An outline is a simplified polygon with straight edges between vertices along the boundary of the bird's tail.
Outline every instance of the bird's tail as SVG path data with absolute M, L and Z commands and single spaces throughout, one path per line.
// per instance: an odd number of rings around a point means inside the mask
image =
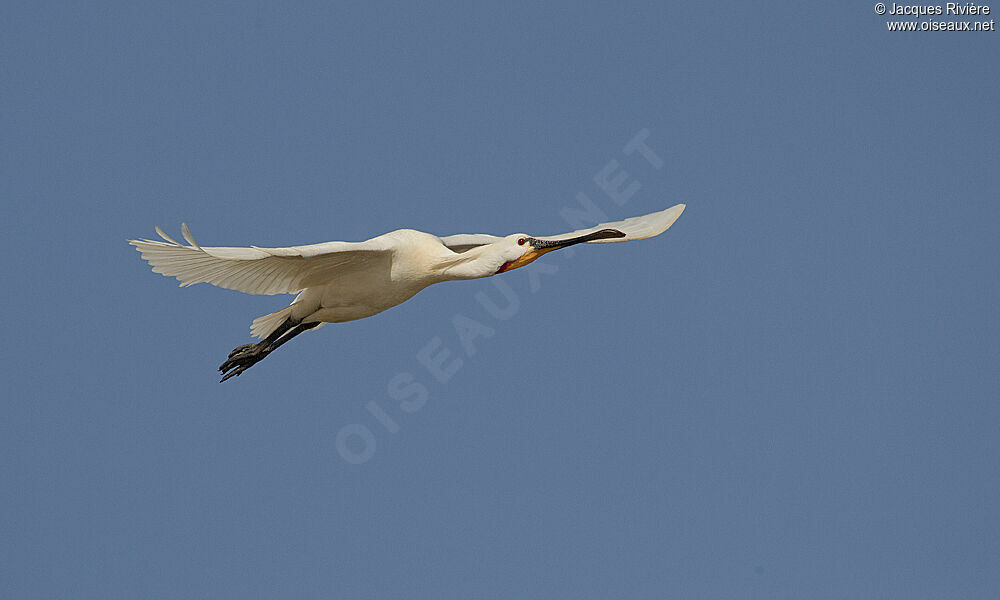
M 277 311 L 260 317 L 253 321 L 251 328 L 251 333 L 254 337 L 261 338 L 265 338 L 292 315 L 294 304 Z

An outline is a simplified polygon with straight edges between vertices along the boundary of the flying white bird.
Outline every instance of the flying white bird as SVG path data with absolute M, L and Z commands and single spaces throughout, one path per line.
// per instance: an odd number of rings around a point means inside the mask
M 396 230 L 363 242 L 331 242 L 282 248 L 238 247 L 202 247 L 195 241 L 186 224 L 182 224 L 182 235 L 189 245 L 181 245 L 156 226 L 156 231 L 164 241 L 130 240 L 155 272 L 178 278 L 182 287 L 202 282 L 251 294 L 298 294 L 288 307 L 253 320 L 250 333 L 263 341 L 236 347 L 218 370 L 223 374 L 221 381 L 237 376 L 297 335 L 326 323 L 339 323 L 370 317 L 407 300 L 426 287 L 439 282 L 487 277 L 525 266 L 550 251 L 581 243 L 600 243 L 630 241 L 650 238 L 667 230 L 682 213 L 686 205 L 679 204 L 665 210 L 555 236 L 534 237 L 521 233 L 501 237 L 487 234 L 461 234 L 441 237 L 409 229 Z

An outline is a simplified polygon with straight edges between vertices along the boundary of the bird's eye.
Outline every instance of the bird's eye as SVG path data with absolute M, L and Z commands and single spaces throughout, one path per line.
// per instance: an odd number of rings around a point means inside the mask
M 520 238 L 517 240 L 517 244 L 520 245 L 524 245 L 526 242 L 526 238 Z

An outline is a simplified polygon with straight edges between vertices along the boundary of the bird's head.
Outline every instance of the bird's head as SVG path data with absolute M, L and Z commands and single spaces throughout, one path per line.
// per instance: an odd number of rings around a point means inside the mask
M 501 273 L 525 266 L 550 251 L 581 243 L 595 240 L 626 237 L 626 233 L 613 229 L 603 229 L 584 235 L 570 238 L 546 240 L 532 237 L 525 234 L 514 234 L 505 237 L 501 243 L 501 255 L 505 261 L 496 273 Z

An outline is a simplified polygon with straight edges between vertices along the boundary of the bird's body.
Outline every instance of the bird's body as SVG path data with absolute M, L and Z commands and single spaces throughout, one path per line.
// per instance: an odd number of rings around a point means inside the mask
M 324 323 L 339 323 L 370 317 L 407 300 L 433 283 L 486 277 L 524 266 L 548 251 L 579 243 L 617 242 L 648 238 L 663 232 L 679 217 L 685 205 L 677 205 L 663 211 L 557 236 L 534 238 L 521 233 L 502 237 L 483 234 L 462 234 L 443 237 L 404 228 L 361 242 L 333 242 L 284 248 L 263 248 L 203 247 L 196 243 L 185 224 L 181 228 L 188 245 L 179 244 L 157 228 L 164 241 L 130 240 L 156 272 L 177 278 L 183 287 L 203 282 L 252 294 L 298 293 L 294 301 L 287 307 L 255 320 L 250 332 L 264 341 L 236 348 L 220 369 L 225 373 L 223 380 L 243 372 L 293 336 Z
M 443 280 L 436 266 L 448 251 L 435 236 L 411 230 L 398 230 L 373 239 L 390 250 L 367 260 L 358 268 L 348 268 L 325 284 L 305 288 L 296 299 L 293 317 L 307 321 L 338 323 L 361 319 L 372 316 L 407 300 L 429 285 Z

